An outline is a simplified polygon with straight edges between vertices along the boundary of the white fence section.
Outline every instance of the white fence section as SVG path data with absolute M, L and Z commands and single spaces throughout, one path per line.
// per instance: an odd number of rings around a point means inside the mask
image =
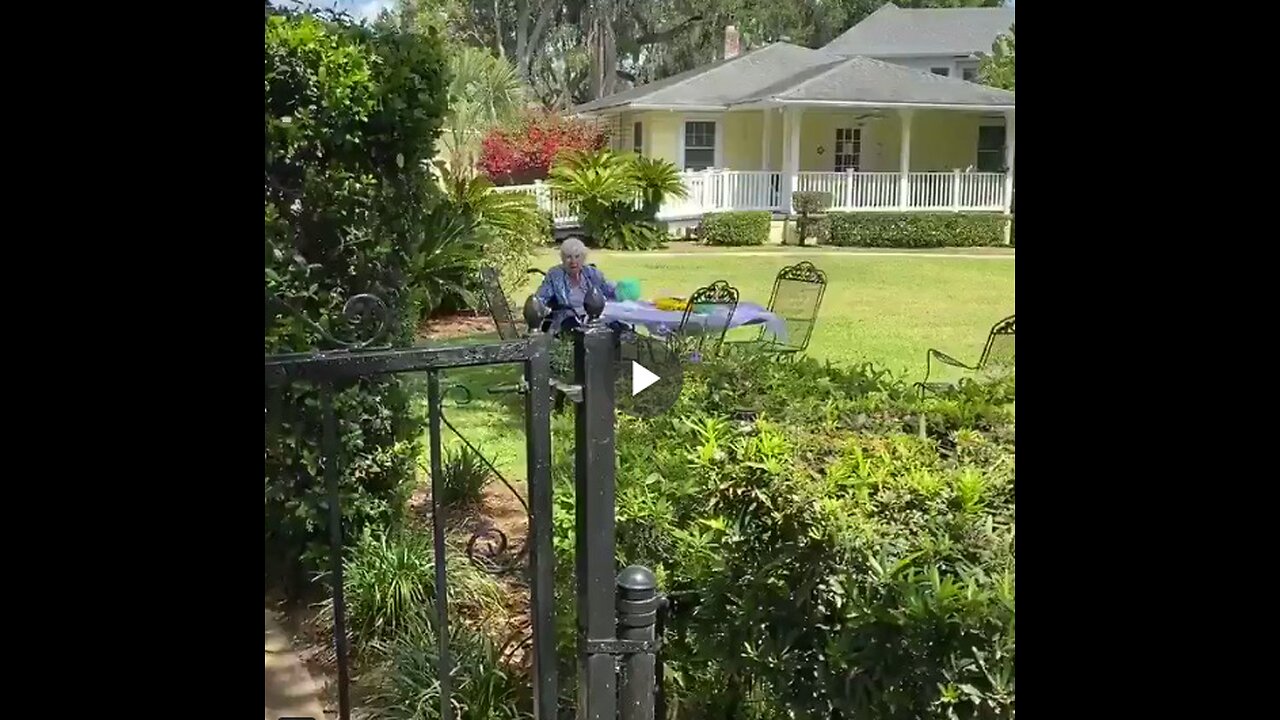
M 1001 211 L 1004 207 L 1004 173 L 954 171 L 912 172 L 907 175 L 907 204 L 901 202 L 902 176 L 896 172 L 798 172 L 795 179 L 795 190 L 831 193 L 833 210 L 886 211 Z M 706 170 L 680 173 L 688 194 L 685 199 L 670 199 L 659 211 L 659 219 L 694 219 L 708 212 L 728 210 L 769 210 L 781 212 L 781 189 L 787 178 L 777 171 L 746 171 Z M 570 201 L 540 181 L 530 185 L 496 187 L 499 192 L 515 192 L 533 196 L 541 209 L 550 211 L 558 226 L 576 222 L 576 213 Z

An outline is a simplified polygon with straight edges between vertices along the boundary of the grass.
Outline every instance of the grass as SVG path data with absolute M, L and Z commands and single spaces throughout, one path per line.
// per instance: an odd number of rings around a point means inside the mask
M 743 299 L 766 305 L 778 269 L 808 258 L 827 274 L 828 286 L 808 354 L 840 365 L 870 360 L 914 381 L 924 375 L 926 350 L 932 346 L 965 361 L 976 361 L 991 325 L 1014 312 L 1014 262 L 1012 258 L 959 258 L 923 253 L 917 257 L 889 257 L 842 251 L 782 249 L 735 257 L 731 254 L 704 255 L 686 243 L 674 243 L 662 254 L 593 251 L 589 257 L 610 280 L 638 279 L 644 296 L 687 295 L 698 287 L 722 278 L 739 289 Z M 517 398 L 494 398 L 485 388 L 517 379 L 518 371 L 513 367 L 448 372 L 448 380 L 469 385 L 475 398 L 469 405 L 447 409 L 448 418 L 473 442 L 480 446 L 508 479 L 525 477 L 523 423 Z M 539 251 L 532 265 L 545 268 L 559 261 L 555 250 Z M 537 280 L 531 277 L 528 285 L 511 293 L 518 302 L 535 288 Z M 496 339 L 493 334 L 470 339 L 476 341 Z M 457 442 L 446 429 L 446 443 Z

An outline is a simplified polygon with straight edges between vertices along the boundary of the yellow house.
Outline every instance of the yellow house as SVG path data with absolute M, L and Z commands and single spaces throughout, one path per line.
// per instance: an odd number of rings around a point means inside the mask
M 662 209 L 666 219 L 694 218 L 706 212 L 730 209 L 790 210 L 793 191 L 831 192 L 833 210 L 924 211 L 952 210 L 1010 212 L 1013 193 L 1014 137 L 1014 93 L 973 83 L 981 53 L 1012 23 L 1012 8 L 904 10 L 889 4 L 818 51 L 781 41 L 740 54 L 736 29 L 727 27 L 724 60 L 574 107 L 573 115 L 597 118 L 608 125 L 614 149 L 667 159 L 681 169 L 691 197 Z

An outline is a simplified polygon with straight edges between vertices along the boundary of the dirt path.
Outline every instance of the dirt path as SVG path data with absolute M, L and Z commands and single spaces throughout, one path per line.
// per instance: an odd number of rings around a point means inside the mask
M 321 687 L 307 669 L 299 654 L 294 648 L 282 621 L 272 609 L 265 608 L 265 720 L 277 720 L 281 717 L 309 717 L 318 720 L 333 720 L 333 716 L 324 714 Z

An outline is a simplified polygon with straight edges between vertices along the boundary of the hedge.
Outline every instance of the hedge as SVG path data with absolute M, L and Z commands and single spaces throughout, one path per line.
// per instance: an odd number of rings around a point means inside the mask
M 705 215 L 699 226 L 698 237 L 708 245 L 734 246 L 763 245 L 769 238 L 772 215 L 770 211 L 731 211 Z
M 809 218 L 809 227 L 807 231 L 807 239 L 810 245 L 816 244 L 818 245 L 829 244 L 831 223 L 829 215 L 820 215 Z M 783 239 L 783 245 L 799 245 L 799 230 L 797 226 L 799 218 L 791 218 L 784 224 Z
M 1004 244 L 1004 225 L 1007 219 L 1004 215 L 992 213 L 896 213 L 832 212 L 827 215 L 831 220 L 829 244 L 840 246 L 883 247 L 915 248 L 944 247 L 1000 246 Z

